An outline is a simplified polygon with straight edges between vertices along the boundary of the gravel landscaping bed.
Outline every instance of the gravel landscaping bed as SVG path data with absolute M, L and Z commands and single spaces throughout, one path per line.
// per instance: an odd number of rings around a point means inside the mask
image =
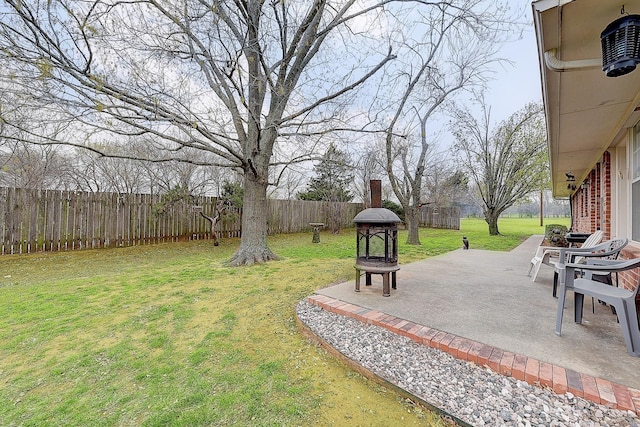
M 612 409 L 569 394 L 558 395 L 549 389 L 530 385 L 522 381 L 500 375 L 485 367 L 457 359 L 447 353 L 420 344 L 380 327 L 364 323 L 352 318 L 331 313 L 302 300 L 296 307 L 298 319 L 311 331 L 345 356 L 374 374 L 451 415 L 474 426 L 610 426 L 640 426 L 640 421 L 633 412 Z

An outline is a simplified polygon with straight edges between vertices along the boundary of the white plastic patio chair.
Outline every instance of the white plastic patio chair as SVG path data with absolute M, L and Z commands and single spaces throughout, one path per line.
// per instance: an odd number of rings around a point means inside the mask
M 528 275 L 531 275 L 533 269 L 532 281 L 535 281 L 541 266 L 544 265 L 555 267 L 555 263 L 558 259 L 561 249 L 576 249 L 574 248 L 563 248 L 544 246 L 539 246 L 535 255 L 531 260 Z M 589 248 L 595 246 L 601 242 L 604 235 L 603 230 L 597 230 L 588 237 L 583 244 L 580 249 L 585 248 Z

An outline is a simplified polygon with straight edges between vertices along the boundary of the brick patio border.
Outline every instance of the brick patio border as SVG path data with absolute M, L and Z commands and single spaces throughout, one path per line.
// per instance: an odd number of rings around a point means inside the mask
M 394 333 L 405 336 L 418 343 L 444 351 L 459 359 L 472 362 L 480 366 L 486 366 L 497 373 L 524 381 L 530 384 L 549 388 L 558 394 L 570 393 L 596 403 L 619 409 L 632 411 L 640 416 L 640 390 L 635 389 L 603 379 L 581 373 L 522 355 L 513 353 L 472 340 L 434 329 L 375 310 L 366 308 L 326 296 L 315 294 L 305 299 L 310 303 L 320 307 L 327 311 L 356 319 L 362 322 L 382 327 Z

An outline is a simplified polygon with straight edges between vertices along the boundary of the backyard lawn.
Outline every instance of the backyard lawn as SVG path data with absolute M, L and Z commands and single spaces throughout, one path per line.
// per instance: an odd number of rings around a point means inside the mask
M 322 232 L 320 244 L 311 244 L 311 233 L 271 236 L 268 244 L 283 259 L 262 265 L 237 268 L 223 265 L 237 247 L 238 239 L 223 239 L 217 248 L 209 241 L 161 244 L 127 248 L 0 256 L 0 425 L 106 425 L 246 426 L 347 425 L 446 425 L 436 416 L 359 375 L 307 341 L 297 330 L 294 315 L 294 304 L 324 286 L 354 278 L 355 230 L 345 230 L 337 236 Z M 421 229 L 422 246 L 405 246 L 406 234 L 400 233 L 400 263 L 405 263 L 460 248 L 462 235 L 468 236 L 472 247 L 507 251 L 532 234 L 545 233 L 535 219 L 502 219 L 499 224 L 502 236 L 489 237 L 486 223 L 479 219 L 463 219 L 461 231 Z M 568 224 L 568 219 L 551 219 L 552 223 Z

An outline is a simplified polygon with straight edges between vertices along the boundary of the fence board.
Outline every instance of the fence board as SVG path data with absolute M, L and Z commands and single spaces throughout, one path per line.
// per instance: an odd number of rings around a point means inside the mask
M 7 251 L 6 236 L 6 229 L 8 210 L 7 206 L 8 194 L 8 188 L 0 188 L 0 254 L 4 255 Z
M 56 235 L 56 230 L 59 223 L 57 214 L 58 210 L 59 204 L 57 200 L 60 194 L 59 192 L 47 192 L 47 199 L 46 203 L 47 207 L 47 213 L 46 224 L 47 222 L 46 232 L 48 237 L 49 249 L 51 251 L 60 249 L 57 244 L 58 240 L 58 235 Z
M 12 253 L 22 253 L 22 227 L 21 223 L 22 217 L 22 206 L 20 206 L 20 196 L 18 192 L 14 190 L 12 193 L 12 196 L 10 200 L 12 204 L 12 209 L 13 213 L 10 218 L 11 222 L 11 239 L 13 244 Z
M 46 245 L 46 240 L 44 239 L 46 227 L 46 203 L 45 205 L 46 196 L 45 198 L 46 190 L 39 190 L 38 193 L 38 199 L 36 203 L 37 207 L 36 219 L 37 223 L 36 240 L 36 251 L 43 251 Z
M 449 229 L 453 229 L 460 230 L 460 207 L 435 207 L 429 206 L 421 208 L 421 225 L 432 228 Z

